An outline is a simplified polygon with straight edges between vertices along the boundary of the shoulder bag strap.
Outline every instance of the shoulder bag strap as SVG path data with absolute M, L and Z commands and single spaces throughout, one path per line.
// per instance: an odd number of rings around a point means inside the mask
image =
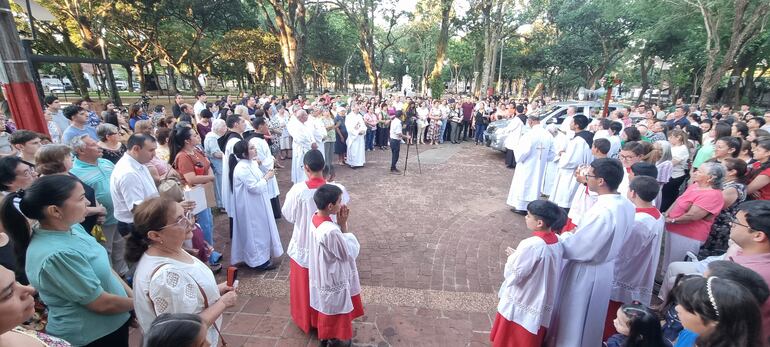
M 191 278 L 196 284 L 203 298 L 204 302 L 204 309 L 207 309 L 209 306 L 209 304 L 207 296 L 204 290 L 198 282 L 191 276 L 190 275 Z M 227 346 L 227 344 L 223 337 L 219 328 L 216 323 L 216 321 L 212 321 L 211 324 L 213 325 L 219 336 L 221 343 L 222 346 Z

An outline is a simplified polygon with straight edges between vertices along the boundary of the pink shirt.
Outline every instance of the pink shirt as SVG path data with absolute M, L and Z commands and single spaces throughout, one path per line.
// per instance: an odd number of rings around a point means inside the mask
M 747 256 L 742 255 L 740 250 L 737 255 L 730 257 L 730 260 L 732 260 L 736 263 L 752 270 L 759 274 L 767 283 L 770 283 L 770 254 L 746 255 Z M 766 342 L 770 337 L 770 298 L 762 304 L 760 308 L 762 319 L 763 332 Z
M 698 188 L 697 184 L 692 184 L 686 190 L 676 201 L 669 210 L 668 217 L 675 219 L 685 214 L 693 204 L 709 212 L 711 214 L 699 220 L 678 224 L 666 223 L 666 230 L 698 241 L 705 242 L 710 232 L 710 230 L 715 218 L 723 208 L 724 202 L 723 196 L 720 190 L 710 188 L 706 189 Z

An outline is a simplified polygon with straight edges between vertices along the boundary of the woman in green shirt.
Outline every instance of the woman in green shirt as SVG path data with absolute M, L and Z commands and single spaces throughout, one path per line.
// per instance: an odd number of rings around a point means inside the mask
M 711 129 L 708 134 L 709 136 L 709 141 L 704 143 L 704 144 L 697 152 L 693 160 L 692 169 L 695 170 L 699 168 L 701 164 L 709 160 L 714 157 L 715 143 L 718 139 L 731 136 L 731 126 L 727 123 L 723 121 L 718 121 Z
M 112 271 L 107 253 L 79 224 L 85 218 L 88 203 L 83 186 L 73 177 L 62 175 L 53 175 L 43 177 L 34 182 L 26 191 L 22 190 L 9 194 L 0 207 L 3 226 L 14 241 L 19 265 L 24 267 L 31 285 L 36 288 L 49 310 L 47 333 L 64 339 L 76 346 L 128 346 L 128 327 L 133 303 L 131 289 Z M 31 229 L 27 218 L 38 221 Z M 13 204 L 15 198 L 20 199 L 18 210 Z

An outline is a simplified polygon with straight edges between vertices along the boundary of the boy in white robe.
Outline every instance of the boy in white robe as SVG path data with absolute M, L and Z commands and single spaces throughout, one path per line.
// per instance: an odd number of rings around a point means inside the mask
M 276 162 L 271 150 L 267 142 L 264 138 L 264 133 L 268 127 L 264 117 L 256 117 L 252 122 L 255 130 L 254 134 L 249 140 L 249 144 L 255 147 L 257 151 L 257 155 L 255 160 L 258 164 L 259 168 L 262 172 L 273 170 Z M 274 176 L 267 181 L 267 195 L 269 198 L 274 218 L 277 219 L 281 217 L 279 197 L 280 192 L 278 187 L 277 178 Z
M 593 205 L 596 201 L 597 197 L 597 193 L 589 190 L 586 184 L 586 179 L 578 169 L 575 173 L 576 180 L 581 184 L 575 193 L 575 195 L 572 200 L 571 207 L 568 214 L 568 220 L 563 231 L 573 231 L 579 224 L 581 219 L 585 214 Z M 593 156 L 595 159 L 606 158 L 610 147 L 610 142 L 606 139 L 594 139 L 591 151 Z
M 514 154 L 518 161 L 517 168 L 513 176 L 509 193 L 507 200 L 507 204 L 512 207 L 512 212 L 525 215 L 525 209 L 529 203 L 540 198 L 542 182 L 546 165 L 555 155 L 553 144 L 553 137 L 541 126 L 538 116 L 529 116 L 526 123 L 531 129 L 521 137 L 514 147 Z M 517 122 L 519 119 L 512 119 L 511 122 Z
M 288 222 L 294 224 L 292 236 L 286 252 L 290 258 L 290 297 L 291 315 L 295 324 L 307 334 L 310 330 L 313 311 L 310 306 L 308 265 L 309 251 L 311 242 L 310 235 L 313 229 L 312 218 L 317 209 L 312 196 L 318 188 L 326 183 L 322 174 L 325 163 L 322 154 L 316 148 L 306 153 L 304 159 L 304 170 L 309 180 L 295 184 L 286 195 L 282 210 L 283 217 Z
M 361 290 L 356 262 L 360 249 L 360 245 L 356 237 L 348 231 L 347 222 L 349 215 L 349 208 L 342 204 L 342 191 L 337 185 L 325 184 L 316 191 L 313 198 L 318 210 L 312 218 L 313 228 L 311 236 L 309 263 L 310 305 L 315 311 L 318 334 L 322 346 L 350 345 L 348 341 L 352 339 L 352 320 L 364 314 L 360 296 Z M 336 215 L 338 223 L 332 222 L 331 215 Z
M 348 134 L 348 138 L 346 139 L 347 151 L 347 156 L 346 163 L 352 168 L 364 167 L 365 161 L 365 143 L 366 125 L 360 113 L 354 109 L 345 119 L 345 124 Z
M 633 226 L 635 207 L 627 198 L 617 194 L 617 188 L 622 178 L 623 167 L 617 159 L 604 158 L 594 160 L 585 176 L 589 189 L 598 193 L 597 201 L 582 219 L 581 224 L 574 233 L 563 233 L 561 237 L 564 250 L 564 263 L 558 300 L 546 341 L 548 346 L 568 347 L 601 346 L 604 323 L 611 294 L 611 288 L 615 261 L 625 238 Z
M 624 304 L 630 304 L 637 301 L 646 306 L 651 304 L 652 292 L 659 259 L 662 236 L 664 232 L 665 221 L 660 212 L 654 205 L 658 190 L 656 178 L 645 175 L 637 175 L 631 182 L 627 197 L 636 207 L 633 228 L 624 241 L 620 251 L 621 257 L 616 261 L 614 273 L 615 277 L 612 286 L 611 300 L 608 308 L 604 336 L 605 340 L 616 333 L 614 323 L 619 308 Z
M 579 185 L 574 176 L 575 170 L 580 166 L 589 164 L 593 159 L 591 152 L 593 134 L 584 129 L 588 124 L 588 119 L 582 115 L 575 115 L 573 119 L 572 129 L 576 132 L 575 137 L 570 140 L 565 152 L 561 154 L 559 162 L 557 165 L 558 170 L 556 182 L 553 186 L 552 190 L 549 195 L 549 200 L 566 209 L 571 207 L 572 198 L 577 190 Z
M 532 231 L 532 236 L 521 241 L 515 250 L 509 247 L 506 251 L 508 255 L 504 274 L 505 278 L 498 292 L 499 301 L 498 310 L 490 335 L 492 346 L 499 347 L 506 346 L 537 347 L 541 346 L 551 320 L 551 315 L 555 304 L 562 264 L 562 247 L 554 230 L 560 230 L 567 218 L 563 210 L 551 202 L 544 200 L 536 200 L 528 204 L 525 220 L 528 229 Z

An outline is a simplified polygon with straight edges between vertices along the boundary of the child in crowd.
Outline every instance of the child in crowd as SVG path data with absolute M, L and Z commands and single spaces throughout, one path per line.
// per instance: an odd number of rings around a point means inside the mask
M 671 346 L 670 343 L 663 338 L 658 316 L 654 311 L 644 305 L 638 304 L 623 304 L 616 312 L 617 317 L 614 321 L 614 326 L 618 333 L 611 336 L 604 345 L 607 347 L 629 347 L 633 346 L 646 347 L 664 347 Z
M 532 236 L 521 241 L 515 250 L 509 247 L 506 251 L 508 255 L 504 273 L 505 279 L 498 293 L 499 299 L 498 312 L 490 334 L 490 340 L 493 346 L 541 346 L 551 319 L 552 310 L 555 304 L 556 296 L 562 264 L 562 255 L 563 249 L 555 232 L 562 229 L 566 222 L 566 215 L 562 209 L 552 202 L 544 200 L 537 200 L 527 204 L 528 213 L 525 218 L 528 229 L 532 231 Z

